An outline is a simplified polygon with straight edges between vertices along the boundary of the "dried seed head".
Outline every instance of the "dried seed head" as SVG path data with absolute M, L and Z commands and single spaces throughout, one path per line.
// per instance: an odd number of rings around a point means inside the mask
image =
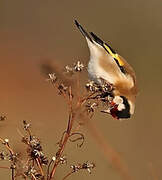
M 6 120 L 6 116 L 0 116 L 0 121 L 2 121 Z
M 42 149 L 40 142 L 40 141 L 37 137 L 33 136 L 32 136 L 30 140 L 30 146 L 34 149 L 41 151 Z
M 74 171 L 72 172 L 76 172 L 80 170 L 81 169 L 81 165 L 77 164 L 79 165 L 71 165 L 70 168 Z
M 55 73 L 51 73 L 47 75 L 50 77 L 46 80 L 53 82 L 51 83 L 55 83 L 57 80 L 56 74 Z
M 9 143 L 9 139 L 5 139 L 3 140 L 7 143 Z
M 93 81 L 89 81 L 88 84 L 87 82 L 85 86 L 88 91 L 94 92 L 98 92 L 100 89 L 98 85 Z
M 34 166 L 30 165 L 25 167 L 28 169 L 23 173 L 28 177 L 32 177 L 32 175 L 35 175 L 37 171 L 36 170 Z
M 87 162 L 82 164 L 72 165 L 71 167 L 73 171 L 73 173 L 78 171 L 81 170 L 85 169 L 86 170 L 90 173 L 91 173 L 91 170 L 96 166 L 94 165 L 96 164 Z
M 96 108 L 98 107 L 98 104 L 94 102 L 95 103 L 88 102 L 86 105 L 86 109 L 88 113 L 94 113 Z
M 42 155 L 41 160 L 42 165 L 48 165 L 48 161 L 47 157 L 43 156 Z
M 101 84 L 100 82 L 101 86 L 100 84 L 101 91 L 106 92 L 112 92 L 113 88 L 113 85 L 107 82 L 105 79 L 101 78 L 100 77 Z
M 65 69 L 66 73 L 68 73 L 72 75 L 74 74 L 74 69 L 71 67 L 67 65 L 66 67 L 65 65 Z
M 23 136 L 21 141 L 26 144 L 29 144 L 29 138 L 24 136 L 24 138 Z
M 87 169 L 87 168 L 91 168 L 91 169 L 95 167 L 95 165 L 92 161 L 92 163 L 88 162 L 84 163 L 83 162 L 82 168 Z
M 60 157 L 60 162 L 61 164 L 65 164 L 66 163 L 67 165 L 67 160 L 66 156 L 62 156 L 64 157 Z
M 83 70 L 84 66 L 80 61 L 77 61 L 74 65 L 74 70 L 77 72 L 81 72 Z
M 8 144 L 9 143 L 9 139 L 4 139 L 4 144 Z
M 8 156 L 8 154 L 4 154 L 6 153 L 2 151 L 1 153 L 0 151 L 0 160 L 6 160 Z
M 73 66 L 66 65 L 65 68 L 65 72 L 69 74 L 70 75 L 72 75 L 76 72 L 81 72 L 82 71 L 84 67 L 83 63 L 82 63 L 79 61 L 77 61 L 77 62 L 73 64 Z
M 87 104 L 85 106 L 85 110 L 87 114 L 89 117 L 90 118 L 92 118 L 95 112 L 95 111 L 99 106 L 99 104 L 95 102 L 89 102 L 91 101 L 87 102 Z M 97 100 L 97 97 L 96 98 Z
M 28 124 L 26 120 L 23 120 L 24 130 L 28 130 L 31 126 L 31 124 L 29 122 Z
M 68 89 L 68 87 L 63 84 L 61 84 L 58 86 L 59 94 L 66 93 L 66 92 Z
M 110 90 L 111 88 L 109 84 L 103 84 L 101 87 L 102 91 L 105 92 L 110 92 Z
M 56 157 L 54 155 L 52 158 L 52 161 L 55 161 L 56 159 Z
M 95 166 L 95 164 L 93 163 L 87 162 L 82 164 L 82 168 L 85 169 L 90 173 L 91 173 L 91 171 Z
M 19 154 L 17 153 L 13 154 L 11 154 L 8 156 L 9 160 L 10 161 L 14 163 L 16 163 L 18 159 Z
M 15 164 L 11 164 L 10 169 L 16 169 L 16 165 Z

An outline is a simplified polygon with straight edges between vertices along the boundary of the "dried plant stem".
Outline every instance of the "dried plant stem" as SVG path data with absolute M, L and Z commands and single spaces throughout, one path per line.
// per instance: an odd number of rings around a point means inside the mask
M 3 142 L 1 143 L 5 145 L 6 148 L 10 153 L 12 157 L 14 154 L 14 152 L 10 147 L 8 143 L 9 142 L 7 142 L 1 138 L 0 137 L 0 141 Z M 13 164 L 15 163 L 11 164 L 11 168 L 10 166 L 11 172 L 11 179 L 14 180 L 15 180 L 14 174 L 15 170 L 14 166 L 13 168 L 12 165 L 15 165 Z
M 1 138 L 0 137 L 0 141 L 3 143 L 10 153 L 12 156 L 14 154 L 13 150 L 12 150 L 8 144 L 9 143 L 7 143 Z
M 72 174 L 73 174 L 73 171 L 69 172 L 62 180 L 65 180 L 67 178 Z
M 56 170 L 57 167 L 60 161 L 60 157 L 61 157 L 63 153 L 68 140 L 69 139 L 73 124 L 75 115 L 72 111 L 69 115 L 68 125 L 67 128 L 66 133 L 63 140 L 62 144 L 58 152 L 57 153 L 56 161 L 55 162 L 49 178 L 49 180 L 53 178 L 55 174 Z
M 11 168 L 11 176 L 12 180 L 15 180 L 14 172 L 14 168 Z
M 28 127 L 26 131 L 28 132 L 30 139 L 31 140 L 32 140 L 32 136 L 31 132 L 29 128 Z
M 33 173 L 31 178 L 33 178 L 30 180 L 34 180 Z
M 88 96 L 82 98 L 82 100 L 78 103 L 83 104 L 90 98 L 95 94 L 97 93 L 95 92 L 90 93 Z
M 57 167 L 60 161 L 60 157 L 61 157 L 63 153 L 68 140 L 71 134 L 71 132 L 73 125 L 75 117 L 76 114 L 79 108 L 86 102 L 87 98 L 88 98 L 95 94 L 93 93 L 92 93 L 86 97 L 85 97 L 80 101 L 77 103 L 75 110 L 75 114 L 73 111 L 74 111 L 72 105 L 72 94 L 71 87 L 69 87 L 69 108 L 70 106 L 69 111 L 69 117 L 67 129 L 65 133 L 66 133 L 64 137 L 63 135 L 63 138 L 60 149 L 59 150 L 57 153 L 56 161 L 55 162 L 49 178 L 49 180 L 53 178 L 55 174 L 56 170 Z
M 49 179 L 50 168 L 51 164 L 55 161 L 51 160 L 48 165 L 47 170 L 47 180 Z
M 53 178 L 55 174 L 56 170 L 57 167 L 60 161 L 60 157 L 61 157 L 63 153 L 68 140 L 71 134 L 71 132 L 73 125 L 75 117 L 76 114 L 79 108 L 85 103 L 87 99 L 94 95 L 96 93 L 91 93 L 91 94 L 85 97 L 78 101 L 75 109 L 76 110 L 73 110 L 72 104 L 72 91 L 70 86 L 69 88 L 69 104 L 68 102 L 69 106 L 69 117 L 67 129 L 65 133 L 66 133 L 64 137 L 63 135 L 63 140 L 61 140 L 61 146 L 58 152 L 57 153 L 56 161 L 55 162 L 49 178 L 49 180 Z M 75 111 L 75 114 L 74 112 L 72 111 Z M 79 87 L 79 84 L 78 85 Z
M 77 94 L 78 102 L 80 102 L 80 74 L 78 72 L 77 77 Z
M 51 172 L 49 172 L 50 166 L 52 163 L 52 160 L 48 167 L 47 174 L 47 179 L 50 180 L 53 178 L 56 172 L 57 167 L 59 164 L 67 143 L 69 139 L 74 133 L 72 133 L 72 131 L 73 125 L 78 113 L 81 112 L 85 114 L 83 105 L 84 106 L 90 99 L 94 99 L 97 100 L 98 95 L 98 91 L 92 91 L 91 93 L 81 97 L 80 94 L 80 80 L 79 75 L 78 73 L 77 80 L 77 85 L 76 83 L 77 89 L 77 95 L 76 93 L 77 99 L 76 105 L 74 108 L 72 92 L 71 86 L 68 87 L 68 92 L 62 91 L 61 92 L 61 93 L 65 99 L 69 107 L 69 116 L 67 128 L 65 132 L 64 132 L 60 141 L 59 144 L 60 147 L 56 154 L 56 159 L 54 162 Z M 87 117 L 86 119 L 85 117 L 85 122 L 87 125 L 88 129 L 92 136 L 95 140 L 99 147 L 102 151 L 106 158 L 119 173 L 124 180 L 131 180 L 131 178 L 128 173 L 128 170 L 126 166 L 117 152 L 109 145 L 100 131 L 96 127 L 94 123 L 95 122 L 91 123 L 90 119 Z M 74 172 L 72 171 L 66 175 L 63 179 L 64 180 L 68 177 Z M 81 139 L 83 137 L 80 137 L 75 140 Z M 82 109 L 84 111 L 79 111 Z M 76 140 L 72 141 L 75 142 L 75 141 Z
M 65 92 L 63 91 L 62 93 L 63 97 L 65 100 L 68 105 L 69 103 L 69 101 L 67 97 Z M 53 84 L 52 82 L 53 87 L 57 89 L 59 89 L 59 84 Z
M 69 114 L 72 113 L 73 109 L 72 104 L 72 99 L 73 101 L 72 96 L 72 90 L 70 85 L 69 90 L 69 106 L 70 110 L 69 108 Z
M 40 170 L 42 176 L 44 177 L 44 173 L 42 167 L 41 166 L 38 158 L 36 158 L 36 162 Z
M 31 174 L 34 180 L 38 180 L 37 179 L 34 174 Z

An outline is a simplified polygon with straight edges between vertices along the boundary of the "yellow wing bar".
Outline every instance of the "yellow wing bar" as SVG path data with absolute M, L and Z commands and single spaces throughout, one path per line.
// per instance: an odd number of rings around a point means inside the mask
M 105 48 L 113 58 L 117 60 L 120 66 L 123 66 L 124 64 L 124 63 L 120 58 L 117 53 L 112 52 L 112 51 L 109 46 L 104 43 L 104 46 Z

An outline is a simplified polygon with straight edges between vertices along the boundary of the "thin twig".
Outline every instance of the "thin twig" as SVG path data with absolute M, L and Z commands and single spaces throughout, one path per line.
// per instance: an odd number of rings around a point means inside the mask
M 58 141 L 59 147 L 61 147 L 64 137 L 67 132 L 68 131 L 64 131 L 62 134 L 62 136 L 59 142 Z
M 72 90 L 70 85 L 69 90 L 69 109 L 70 107 L 69 112 L 70 114 L 72 111 L 72 107 L 73 109 L 72 105 L 72 101 L 73 99 L 72 94 Z
M 62 180 L 65 180 L 67 178 L 72 174 L 73 174 L 73 171 L 69 172 Z
M 77 73 L 77 94 L 78 102 L 80 102 L 80 73 Z
M 30 141 L 32 140 L 32 134 L 29 128 L 27 128 L 26 131 L 27 131 L 29 135 Z
M 62 156 L 64 150 L 70 135 L 74 120 L 75 114 L 72 112 L 70 112 L 69 117 L 68 124 L 65 136 L 64 137 L 63 143 L 62 143 L 61 147 L 57 153 L 56 160 L 55 162 L 49 178 L 50 179 L 52 179 L 53 178 L 56 171 L 56 169 L 60 161 L 60 157 Z
M 13 150 L 12 150 L 8 144 L 9 143 L 6 143 L 1 137 L 0 140 L 2 143 L 3 144 L 4 144 L 12 156 L 14 154 Z
M 48 165 L 47 170 L 47 180 L 49 179 L 50 168 L 51 164 L 55 161 L 51 160 Z
M 14 168 L 11 168 L 11 179 L 14 180 L 15 180 L 14 172 Z
M 78 135 L 80 136 L 74 139 L 70 139 L 70 138 L 68 139 L 72 142 L 75 142 L 81 140 L 83 141 L 79 144 L 76 145 L 80 147 L 83 145 L 84 141 L 84 135 L 82 133 L 74 132 L 76 133 L 72 133 L 71 132 L 70 137 L 77 135 Z
M 37 179 L 34 174 L 31 174 L 34 179 L 34 180 L 38 180 Z
M 95 94 L 97 93 L 95 92 L 90 93 L 88 96 L 83 97 L 80 101 L 81 104 L 83 104 L 90 98 Z
M 60 157 L 61 157 L 64 150 L 67 142 L 70 136 L 71 131 L 73 126 L 74 120 L 77 113 L 81 106 L 86 102 L 87 98 L 88 98 L 95 94 L 96 93 L 91 93 L 91 94 L 85 97 L 79 102 L 78 101 L 75 109 L 76 110 L 73 110 L 72 103 L 72 92 L 71 87 L 70 85 L 69 90 L 69 117 L 68 124 L 65 136 L 63 137 L 63 141 L 61 146 L 58 152 L 57 153 L 56 161 L 55 162 L 53 166 L 53 168 L 50 174 L 49 180 L 53 178 L 56 171 L 56 169 L 60 161 Z
M 67 104 L 69 104 L 69 101 L 67 97 L 65 92 L 63 90 L 62 94 Z M 54 88 L 59 89 L 59 84 L 54 84 L 52 83 Z
M 36 162 L 40 170 L 42 176 L 44 177 L 44 173 L 42 167 L 41 166 L 38 158 L 36 158 Z

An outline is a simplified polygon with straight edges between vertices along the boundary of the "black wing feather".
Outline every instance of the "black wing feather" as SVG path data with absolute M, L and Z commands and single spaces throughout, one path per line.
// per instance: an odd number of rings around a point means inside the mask
M 104 43 L 97 35 L 92 32 L 90 32 L 91 36 L 93 37 L 94 41 L 104 47 Z

